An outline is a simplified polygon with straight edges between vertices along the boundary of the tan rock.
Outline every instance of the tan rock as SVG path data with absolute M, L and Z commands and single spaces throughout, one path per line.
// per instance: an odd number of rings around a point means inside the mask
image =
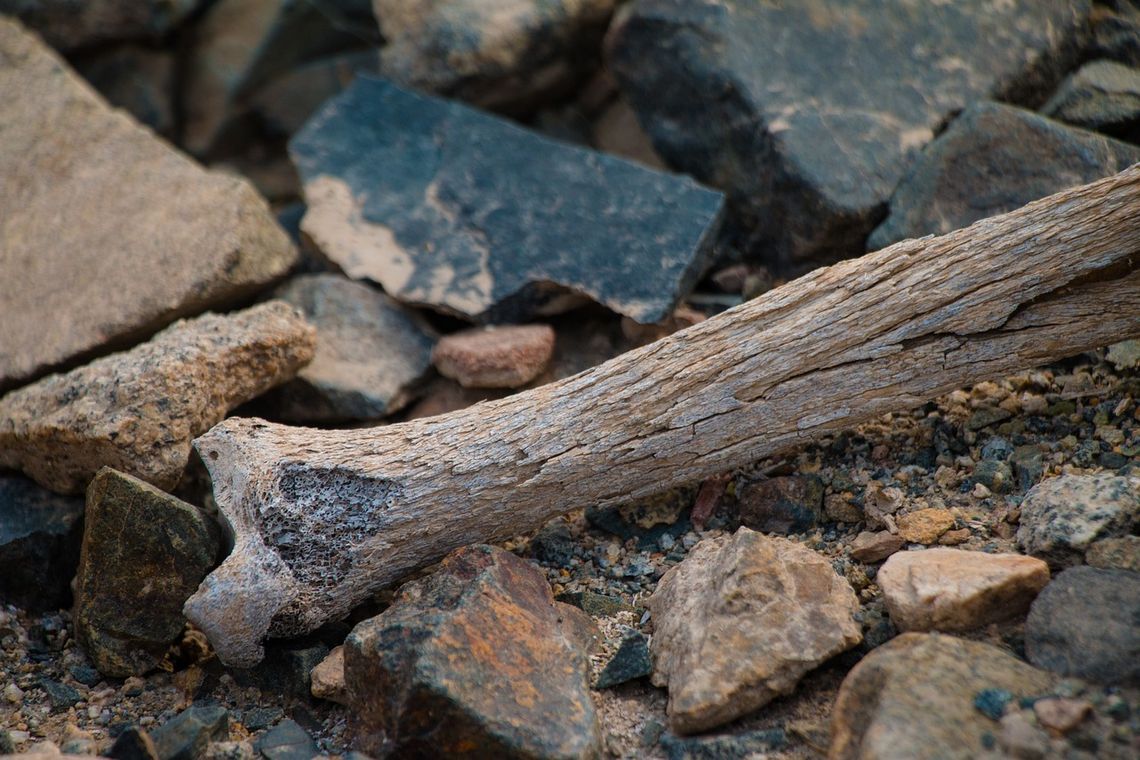
M 885 531 L 877 532 L 862 531 L 858 534 L 851 544 L 851 556 L 858 561 L 868 563 L 880 562 L 903 548 L 905 542 L 902 537 Z
M 243 180 L 207 172 L 120 111 L 112 109 L 51 50 L 15 22 L 0 17 L 0 133 L 0 209 L 0 302 L 3 306 L 0 333 L 0 390 L 35 378 L 51 370 L 149 335 L 176 319 L 234 303 L 283 275 L 297 259 L 295 248 L 256 192 Z
M 314 330 L 286 303 L 271 301 L 229 316 L 209 314 L 175 324 L 134 349 L 102 358 L 65 374 L 52 375 L 0 398 L 0 466 L 21 469 L 45 487 L 62 493 L 81 493 L 101 466 L 109 466 L 168 491 L 176 485 L 188 462 L 191 440 L 222 420 L 229 410 L 290 378 L 314 356 Z
M 1065 734 L 1077 727 L 1091 713 L 1092 705 L 1087 700 L 1058 697 L 1051 697 L 1035 701 L 1033 705 L 1034 712 L 1039 723 L 1047 729 L 1058 734 Z
M 948 530 L 953 527 L 955 521 L 951 511 L 944 509 L 933 508 L 919 510 L 896 517 L 899 534 L 907 541 L 927 545 L 934 543 Z
M 511 388 L 523 386 L 538 376 L 550 361 L 554 349 L 555 333 L 548 325 L 523 325 L 519 326 L 490 327 L 467 330 L 440 338 L 433 351 L 432 360 L 442 375 L 455 379 L 466 388 Z
M 1140 572 L 1140 536 L 1132 535 L 1104 539 L 1092 544 L 1088 549 L 1085 556 L 1085 562 L 1090 566 L 1102 569 L 1116 569 Z
M 1026 614 L 1033 600 L 1049 580 L 1048 565 L 1041 560 L 1016 554 L 992 554 L 945 548 L 895 553 L 881 568 L 876 577 L 892 620 L 901 631 L 963 631 Z
M 335 702 L 344 705 L 349 705 L 349 697 L 345 683 L 344 664 L 344 645 L 338 645 L 311 671 L 311 693 L 315 697 Z
M 693 733 L 727 723 L 791 691 L 805 674 L 827 659 L 858 644 L 863 636 L 852 615 L 860 608 L 854 592 L 823 557 L 799 543 L 741 528 L 735 535 L 703 540 L 684 561 L 666 573 L 648 603 L 656 628 L 650 647 L 654 662 L 653 683 L 669 688 L 668 714 L 671 728 L 677 733 Z

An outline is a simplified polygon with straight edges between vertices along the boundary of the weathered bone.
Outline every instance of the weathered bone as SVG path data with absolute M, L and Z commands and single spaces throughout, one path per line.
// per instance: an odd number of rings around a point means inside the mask
M 247 666 L 261 659 L 261 638 L 303 633 L 343 614 L 378 590 L 465 544 L 499 540 L 531 530 L 571 509 L 593 504 L 612 504 L 711 475 L 889 412 L 911 408 L 956 387 L 1055 360 L 1140 333 L 1140 170 L 1140 166 L 938 238 L 912 240 L 810 274 L 737 308 L 561 382 L 445 415 L 367 430 L 311 430 L 236 418 L 218 425 L 195 443 L 213 478 L 216 500 L 235 533 L 235 549 L 186 604 L 186 615 L 206 632 L 224 663 Z

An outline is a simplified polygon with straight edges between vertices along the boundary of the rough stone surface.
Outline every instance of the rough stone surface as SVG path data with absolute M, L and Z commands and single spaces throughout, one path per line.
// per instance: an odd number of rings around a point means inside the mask
M 100 673 L 114 677 L 141 675 L 157 667 L 171 644 L 179 637 L 185 623 L 181 607 L 217 562 L 220 545 L 219 529 L 201 510 L 128 475 L 107 468 L 100 470 L 88 488 L 83 542 L 75 588 L 74 622 L 76 639 Z
M 82 534 L 84 505 L 82 499 L 61 496 L 44 490 L 25 478 L 13 475 L 0 475 L 0 600 L 35 611 L 56 609 L 67 606 L 71 599 L 70 583 L 77 565 Z
M 1140 366 L 1140 339 L 1134 339 L 1119 342 L 1109 347 L 1106 357 L 1117 369 L 1128 369 Z
M 1015 554 L 993 554 L 944 548 L 895 553 L 879 570 L 875 580 L 881 588 L 892 621 L 901 631 L 966 631 L 994 622 L 1017 618 L 1027 613 L 1034 598 L 1049 581 L 1048 565 L 1040 560 Z
M 779 261 L 799 264 L 861 253 L 866 236 L 882 217 L 884 206 L 907 167 L 948 117 L 978 99 L 993 96 L 1036 105 L 1073 61 L 1086 27 L 1088 2 L 1063 0 L 970 1 L 932 4 L 914 0 L 818 0 L 790 3 L 727 0 L 697 4 L 684 0 L 638 0 L 616 20 L 607 42 L 610 66 L 661 155 L 674 166 L 729 194 L 736 223 L 750 232 L 749 248 Z
M 398 411 L 421 392 L 431 367 L 432 348 L 436 338 L 434 330 L 418 315 L 371 286 L 332 273 L 298 276 L 277 291 L 275 296 L 297 307 L 317 330 L 316 352 L 312 361 L 299 372 L 296 378 L 272 392 L 266 400 L 280 419 L 301 424 L 378 419 Z
M 177 318 L 235 302 L 283 275 L 296 260 L 295 248 L 256 192 L 244 181 L 203 170 L 120 111 L 110 109 L 91 87 L 72 74 L 57 56 L 14 22 L 0 17 L 0 92 L 5 93 L 0 109 L 0 207 L 19 210 L 0 217 L 0 301 L 5 307 L 0 329 L 0 391 L 70 363 L 147 336 Z
M 195 705 L 183 711 L 151 733 L 153 741 L 159 760 L 198 760 L 210 742 L 227 740 L 229 732 L 229 716 L 227 710 L 220 706 L 203 706 Z
M 1113 135 L 1122 139 L 1133 141 L 1140 136 L 1140 70 L 1110 61 L 1095 61 L 1087 64 L 1070 76 L 1041 110 L 1047 116 L 1079 127 Z
M 418 0 L 373 0 L 376 16 L 387 43 L 381 50 L 382 71 L 386 76 L 405 85 L 454 97 L 494 110 L 515 110 L 560 94 L 591 69 L 591 52 L 598 49 L 616 0 L 516 0 L 503 4 L 489 3 L 484 0 L 445 0 L 437 3 Z
M 442 375 L 457 380 L 464 388 L 515 388 L 523 386 L 540 375 L 549 363 L 555 347 L 555 332 L 550 326 L 536 324 L 481 328 L 463 331 L 442 337 L 432 352 L 432 361 Z
M 851 556 L 859 562 L 870 563 L 881 562 L 902 549 L 906 541 L 900 536 L 885 531 L 875 532 L 864 531 L 859 533 L 851 543 Z
M 1026 553 L 1041 557 L 1055 567 L 1065 567 L 1079 562 L 1084 552 L 1094 541 L 1127 535 L 1140 523 L 1140 476 L 1119 476 L 1108 473 L 1091 475 L 1066 475 L 1041 482 L 1032 488 L 1022 502 L 1017 542 Z
M 1026 623 L 1025 642 L 1027 658 L 1039 667 L 1068 676 L 1075 676 L 1098 682 L 1140 684 L 1140 573 L 1077 566 L 1060 573 L 1035 600 Z
M 345 677 L 357 726 L 357 747 L 378 757 L 392 752 L 405 756 L 463 755 L 484 758 L 578 758 L 601 754 L 600 728 L 588 688 L 588 665 L 583 643 L 561 626 L 568 607 L 554 602 L 547 582 L 536 568 L 504 550 L 475 545 L 452 553 L 432 576 L 405 584 L 385 613 L 357 625 L 345 643 Z
M 171 52 L 130 44 L 82 58 L 76 62 L 77 71 L 113 106 L 124 109 L 138 121 L 163 136 L 170 137 L 173 133 L 175 125 L 173 94 L 175 87 L 175 57 Z
M 175 324 L 134 349 L 102 358 L 65 374 L 52 375 L 0 398 L 0 466 L 20 468 L 46 488 L 63 493 L 82 492 L 101 466 L 109 466 L 168 490 L 178 483 L 189 459 L 191 440 L 222 420 L 228 410 L 293 376 L 313 356 L 314 332 L 290 306 L 276 300 L 227 316 L 209 314 Z
M 617 649 L 599 674 L 594 684 L 595 689 L 609 688 L 635 679 L 649 676 L 652 671 L 652 663 L 647 636 L 634 629 L 626 629 L 623 633 L 621 642 Z
M 0 0 L 0 15 L 13 14 L 31 28 L 36 30 L 53 47 L 70 50 L 111 42 L 136 39 L 158 39 L 173 29 L 199 4 L 201 0 L 81 0 Z
M 852 618 L 860 606 L 853 591 L 824 558 L 802 544 L 740 528 L 734 535 L 704 540 L 694 548 L 683 562 L 666 572 L 648 603 L 656 626 L 651 646 L 654 663 L 653 684 L 669 687 L 668 714 L 672 730 L 687 735 L 717 726 L 746 714 L 791 691 L 805 674 L 831 657 L 858 644 L 862 638 L 861 628 Z
M 680 737 L 667 733 L 661 736 L 659 744 L 664 751 L 668 760 L 751 760 L 768 757 L 770 752 L 784 749 L 787 744 L 787 735 L 783 729 L 768 729 L 731 734 L 691 737 Z
M 998 724 L 974 708 L 975 696 L 984 689 L 1004 689 L 1017 698 L 1038 696 L 1052 687 L 1053 677 L 1026 664 L 994 646 L 939 634 L 907 633 L 872 651 L 847 675 L 839 691 L 832 714 L 832 741 L 828 757 L 834 760 L 878 760 L 910 758 L 921 760 L 972 760 L 984 754 L 984 736 L 992 739 Z
M 250 100 L 252 109 L 259 115 L 266 128 L 274 134 L 288 137 L 296 133 L 324 102 L 340 93 L 352 83 L 357 73 L 378 74 L 379 62 L 375 49 L 368 49 L 322 58 L 297 67 L 277 77 L 257 90 Z
M 1092 706 L 1087 700 L 1055 697 L 1036 700 L 1033 705 L 1034 712 L 1041 725 L 1050 730 L 1063 734 L 1075 729 L 1090 713 Z
M 254 749 L 266 760 L 309 760 L 321 753 L 312 737 L 294 720 L 286 719 L 260 737 L 254 744 Z
M 346 705 L 349 704 L 344 672 L 344 646 L 340 645 L 332 649 L 330 653 L 311 671 L 311 692 L 312 696 Z
M 1089 566 L 1105 569 L 1116 569 L 1140 572 L 1140 536 L 1129 535 L 1116 538 L 1109 538 L 1098 541 L 1091 545 L 1085 555 L 1085 561 Z
M 814 527 L 823 517 L 824 484 L 818 477 L 811 475 L 801 476 L 784 476 L 746 482 L 737 487 L 738 508 L 741 524 L 753 530 L 771 533 L 789 534 L 807 531 Z
M 158 760 L 158 751 L 151 736 L 144 730 L 138 727 L 127 727 L 116 739 L 107 752 L 107 756 L 116 760 Z
M 953 515 L 949 510 L 938 508 L 929 508 L 915 511 L 898 516 L 897 521 L 899 535 L 907 541 L 927 545 L 935 543 L 941 535 L 953 527 L 955 521 Z
M 303 180 L 308 209 L 301 226 L 319 248 L 351 277 L 373 279 L 396 299 L 486 321 L 519 321 L 577 304 L 582 294 L 643 323 L 666 318 L 707 264 L 723 198 L 687 179 L 655 172 L 594 152 L 551 141 L 463 105 L 405 91 L 385 81 L 361 75 L 345 92 L 324 107 L 289 144 Z
M 987 217 L 1004 213 L 1061 190 L 1120 172 L 1140 159 L 1140 148 L 1102 135 L 1074 128 L 1017 107 L 983 101 L 968 108 L 924 151 L 891 197 L 889 216 L 868 239 L 867 249 L 875 250 L 901 240 L 931 234 L 940 235 Z

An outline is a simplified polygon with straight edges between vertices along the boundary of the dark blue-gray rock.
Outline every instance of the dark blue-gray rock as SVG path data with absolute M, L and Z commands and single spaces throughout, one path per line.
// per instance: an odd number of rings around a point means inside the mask
M 227 741 L 229 733 L 229 716 L 227 710 L 219 705 L 194 705 L 179 714 L 151 733 L 158 760 L 198 760 L 211 742 Z
M 652 672 L 652 664 L 647 636 L 634 629 L 626 628 L 623 632 L 621 643 L 596 679 L 594 685 L 595 689 L 609 688 L 635 679 L 649 676 Z
M 1060 573 L 1035 599 L 1026 622 L 1025 649 L 1029 661 L 1042 668 L 1067 676 L 1073 676 L 1101 683 L 1140 685 L 1140 573 L 1123 570 L 1110 570 L 1087 567 L 1074 567 Z
M 254 749 L 267 760 L 309 760 L 321 753 L 312 737 L 294 720 L 286 719 L 260 737 L 254 744 Z
M 458 98 L 491 110 L 525 112 L 544 102 L 569 95 L 574 85 L 596 68 L 601 42 L 615 5 L 615 0 L 513 0 L 508 5 L 480 0 L 373 0 L 376 18 L 387 44 L 381 49 L 382 72 L 388 77 L 407 86 Z
M 982 460 L 1006 461 L 1011 457 L 1014 451 L 1014 446 L 1007 439 L 1000 436 L 993 436 L 982 446 L 981 453 Z
M 729 193 L 734 223 L 746 231 L 745 248 L 778 263 L 800 265 L 863 253 L 866 236 L 884 216 L 887 201 L 910 163 L 951 115 L 979 98 L 998 97 L 1034 105 L 1044 100 L 1076 56 L 1087 28 L 1088 3 L 1084 0 L 1012 0 L 998 4 L 985 0 L 933 4 L 916 0 L 819 0 L 781 3 L 740 0 L 694 3 L 687 0 L 636 0 L 616 20 L 607 40 L 610 67 L 662 157 L 673 166 Z
M 1140 70 L 1114 62 L 1101 60 L 1089 63 L 1068 77 L 1051 99 L 1040 109 L 1043 114 L 1069 124 L 1135 142 L 1140 135 Z
M 1043 452 L 1035 445 L 1025 444 L 1015 448 L 1010 458 L 1010 463 L 1019 489 L 1027 491 L 1039 482 L 1045 471 Z
M 109 468 L 102 468 L 88 487 L 84 536 L 76 582 L 74 616 L 76 640 L 100 672 L 116 678 L 142 674 L 158 666 L 172 643 L 178 638 L 185 625 L 181 607 L 217 562 L 221 535 L 216 524 L 197 507 L 184 502 L 136 478 Z
M 77 71 L 95 87 L 111 105 L 125 110 L 141 123 L 167 138 L 173 133 L 175 125 L 174 108 L 174 55 L 167 51 L 129 44 L 78 59 L 75 63 Z
M 70 708 L 83 699 L 82 695 L 73 687 L 56 680 L 42 677 L 39 681 L 40 687 L 48 697 L 52 712 L 58 712 Z
M 37 612 L 69 606 L 71 599 L 70 583 L 78 563 L 83 527 L 84 501 L 79 498 L 61 496 L 45 490 L 26 478 L 14 475 L 0 476 L 0 600 Z
M 315 358 L 299 371 L 296 378 L 268 394 L 260 401 L 273 409 L 275 417 L 292 423 L 307 424 L 379 419 L 398 411 L 423 392 L 437 335 L 428 323 L 421 317 L 367 283 L 355 282 L 335 273 L 296 276 L 276 293 L 275 297 L 297 306 L 318 332 Z
M 406 91 L 388 82 L 361 75 L 348 90 L 321 109 L 289 145 L 303 180 L 308 208 L 301 228 L 327 256 L 353 278 L 371 278 L 397 299 L 480 321 L 523 321 L 527 317 L 564 310 L 587 296 L 642 323 L 665 320 L 707 265 L 720 214 L 723 197 L 685 178 L 659 173 L 584 149 L 560 144 L 464 105 Z
M 358 72 L 376 74 L 379 70 L 379 60 L 376 50 L 369 49 L 346 53 L 319 59 L 299 66 L 275 78 L 258 89 L 251 97 L 251 107 L 272 134 L 288 137 L 299 131 L 308 119 L 324 102 L 340 93 L 351 84 Z
M 1087 53 L 1087 59 L 1103 58 L 1134 66 L 1140 66 L 1140 6 L 1133 0 L 1101 0 L 1097 5 L 1091 18 L 1092 24 L 1092 36 Z
M 1045 559 L 1054 569 L 1080 563 L 1084 553 L 1095 540 L 1130 535 L 1140 523 L 1140 475 L 1119 476 L 1109 472 L 1088 475 L 1072 474 L 1050 479 L 1037 484 L 1026 495 L 1021 505 L 1017 542 L 1024 552 Z
M 737 486 L 738 507 L 741 524 L 751 529 L 767 533 L 787 534 L 804 532 L 815 526 L 823 517 L 824 484 L 816 475 L 784 476 L 745 481 Z
M 660 738 L 659 743 L 669 760 L 745 760 L 756 757 L 766 757 L 769 753 L 784 749 L 787 745 L 787 737 L 784 729 L 766 729 L 733 734 L 693 737 L 680 737 L 665 732 Z
M 982 484 L 994 493 L 1008 493 L 1012 491 L 1015 483 L 1012 469 L 1006 462 L 989 459 L 982 459 L 975 466 L 972 478 L 973 482 Z
M 306 698 L 310 695 L 311 671 L 330 653 L 327 644 L 304 639 L 294 641 L 272 642 L 266 647 L 265 656 L 258 665 L 250 669 L 232 671 L 232 676 L 239 685 L 257 687 L 264 691 L 294 698 Z
M 144 729 L 132 725 L 122 732 L 115 740 L 110 749 L 102 754 L 115 760 L 159 760 L 158 751 L 150 735 Z
M 980 102 L 966 109 L 924 152 L 898 186 L 890 202 L 890 214 L 868 239 L 869 250 L 881 248 L 903 239 L 945 233 L 990 216 L 1004 213 L 1056 192 L 1119 172 L 1140 159 L 1140 147 L 1057 122 L 1023 109 L 991 102 Z
M 52 46 L 64 50 L 90 47 L 110 42 L 141 39 L 157 41 L 175 28 L 200 4 L 202 0 L 0 0 L 0 15 L 14 15 L 37 32 Z

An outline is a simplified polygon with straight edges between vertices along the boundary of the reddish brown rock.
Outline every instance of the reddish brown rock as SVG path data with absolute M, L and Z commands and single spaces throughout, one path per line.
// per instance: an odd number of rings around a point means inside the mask
M 945 509 L 932 508 L 919 510 L 896 517 L 899 534 L 907 541 L 927 545 L 935 543 L 946 531 L 953 527 L 955 520 L 951 512 Z
M 901 537 L 886 531 L 876 532 L 863 531 L 858 534 L 851 544 L 851 556 L 859 562 L 870 563 L 880 562 L 902 549 L 906 541 Z
M 1027 613 L 1033 600 L 1049 580 L 1048 566 L 1042 560 L 1015 554 L 991 554 L 944 548 L 895 553 L 879 570 L 876 579 L 882 590 L 891 619 L 901 631 L 965 631 L 995 622 L 1020 617 Z
M 1040 724 L 1044 727 L 1058 734 L 1064 734 L 1074 729 L 1088 716 L 1092 709 L 1091 703 L 1086 700 L 1058 697 L 1036 700 L 1033 705 L 1034 712 Z
M 738 508 L 741 524 L 751 529 L 763 532 L 786 534 L 803 532 L 812 529 L 822 517 L 825 486 L 819 478 L 813 475 L 786 476 L 747 481 L 737 487 Z
M 456 380 L 465 388 L 513 388 L 522 386 L 534 379 L 545 369 L 553 353 L 556 333 L 547 325 L 522 325 L 471 329 L 440 338 L 433 351 L 432 359 L 440 373 Z
M 0 398 L 0 467 L 19 468 L 46 488 L 62 493 L 81 493 L 101 467 L 109 466 L 169 491 L 177 484 L 188 462 L 192 439 L 222 420 L 229 410 L 292 377 L 314 354 L 314 332 L 291 306 L 276 300 L 228 316 L 211 314 L 177 323 L 132 350 L 108 356 L 65 374 L 52 375 Z

